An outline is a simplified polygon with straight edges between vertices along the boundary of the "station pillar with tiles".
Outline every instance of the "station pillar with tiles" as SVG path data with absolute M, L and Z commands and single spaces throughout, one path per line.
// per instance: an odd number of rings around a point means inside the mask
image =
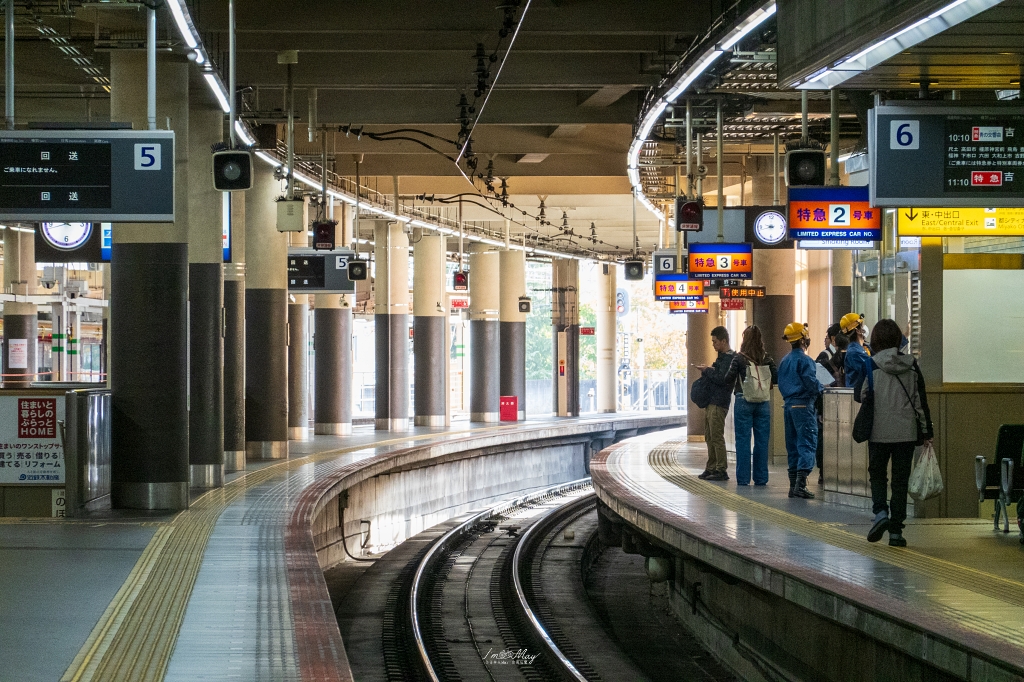
M 118 223 L 113 224 L 110 305 L 110 385 L 112 396 L 111 500 L 113 507 L 172 510 L 189 507 L 188 318 L 189 265 L 188 250 L 189 198 L 189 92 L 188 61 L 183 57 L 167 57 L 157 60 L 157 121 L 168 121 L 175 134 L 175 223 L 138 224 Z M 147 128 L 146 56 L 144 52 L 111 52 L 111 121 L 129 121 L 137 131 Z
M 245 357 L 245 422 L 247 458 L 253 460 L 287 459 L 288 455 L 287 328 L 287 235 L 277 231 L 275 201 L 280 192 L 280 184 L 268 167 L 259 165 L 255 167 L 253 187 L 246 192 L 245 218 L 246 222 Z
M 446 258 L 444 237 L 426 234 L 420 229 L 414 234 L 413 333 L 414 377 L 414 425 L 437 427 L 446 425 L 446 407 L 447 346 L 446 341 L 448 317 L 448 307 L 445 283 Z

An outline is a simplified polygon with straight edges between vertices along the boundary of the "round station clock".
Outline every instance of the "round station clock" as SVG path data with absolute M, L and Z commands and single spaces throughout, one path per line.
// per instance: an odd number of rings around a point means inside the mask
M 780 243 L 787 237 L 787 226 L 785 218 L 782 214 L 776 211 L 765 211 L 757 216 L 754 222 L 754 233 L 758 240 L 765 244 L 771 245 Z
M 86 243 L 91 235 L 92 229 L 92 223 L 81 223 L 51 222 L 41 224 L 41 234 L 46 242 L 57 249 L 66 250 L 74 250 Z

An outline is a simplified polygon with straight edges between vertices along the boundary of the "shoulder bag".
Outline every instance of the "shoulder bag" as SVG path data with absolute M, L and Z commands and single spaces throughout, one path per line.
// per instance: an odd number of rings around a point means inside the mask
M 852 432 L 852 436 L 855 442 L 862 443 L 869 440 L 873 429 L 874 409 L 874 395 L 872 362 L 869 358 L 865 360 L 868 389 L 861 397 L 861 405 L 854 422 Z

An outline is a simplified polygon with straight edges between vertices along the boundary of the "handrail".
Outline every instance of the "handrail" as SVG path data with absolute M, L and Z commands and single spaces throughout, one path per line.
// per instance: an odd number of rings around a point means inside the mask
M 410 611 L 414 638 L 421 661 L 428 676 L 432 682 L 441 682 L 430 661 L 422 635 L 418 612 L 419 586 L 423 576 L 437 554 L 457 539 L 461 538 L 468 530 L 481 521 L 498 515 L 515 507 L 543 497 L 586 485 L 590 483 L 590 477 L 562 484 L 508 500 L 475 515 L 447 532 L 431 546 L 420 562 L 414 575 L 410 597 Z M 517 589 L 519 588 L 517 573 L 515 573 Z M 528 611 L 528 615 L 532 617 L 532 612 Z

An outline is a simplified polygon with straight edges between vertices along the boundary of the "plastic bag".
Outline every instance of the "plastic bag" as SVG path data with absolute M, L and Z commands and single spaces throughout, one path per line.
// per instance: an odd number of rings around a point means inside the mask
M 908 482 L 908 492 L 915 501 L 920 502 L 934 497 L 940 494 L 944 488 L 941 473 L 933 447 L 929 442 L 923 446 L 920 453 L 915 459 L 913 469 Z

